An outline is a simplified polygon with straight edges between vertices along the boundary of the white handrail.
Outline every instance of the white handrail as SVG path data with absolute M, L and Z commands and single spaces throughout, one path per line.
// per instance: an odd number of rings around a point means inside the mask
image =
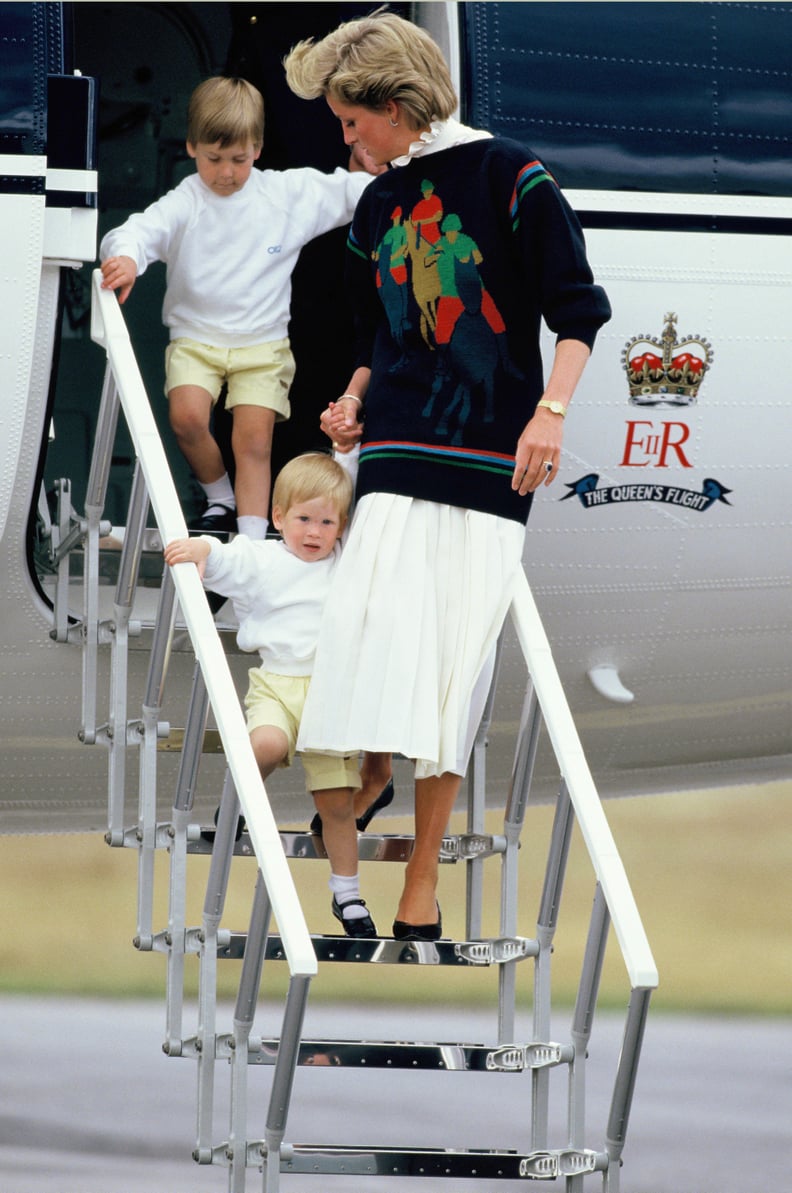
M 626 874 L 591 775 L 552 656 L 551 649 L 526 577 L 521 573 L 511 608 L 512 617 L 549 735 L 598 880 L 601 884 L 632 987 L 654 989 L 658 984 L 658 974 L 645 931 Z
M 317 960 L 267 795 L 253 754 L 238 697 L 227 660 L 195 566 L 182 563 L 173 568 L 175 586 L 190 637 L 202 673 L 251 840 L 279 928 L 291 974 L 312 977 L 317 973 Z M 187 529 L 167 459 L 130 342 L 128 332 L 114 293 L 101 287 L 101 271 L 95 270 L 92 277 L 93 295 L 91 319 L 91 338 L 105 349 L 117 385 L 119 397 L 163 542 L 187 536 Z

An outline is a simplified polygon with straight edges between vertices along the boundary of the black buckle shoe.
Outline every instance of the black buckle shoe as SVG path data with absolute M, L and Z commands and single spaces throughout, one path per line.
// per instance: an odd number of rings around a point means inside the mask
M 343 908 L 355 904 L 366 908 L 366 902 L 360 898 L 348 900 L 340 906 L 333 895 L 332 906 L 333 914 L 341 923 L 347 936 L 355 938 L 377 938 L 376 928 L 370 915 L 349 919 L 345 919 L 343 915 Z
M 205 513 L 199 518 L 195 520 L 189 528 L 189 534 L 194 535 L 208 534 L 227 542 L 229 535 L 237 533 L 237 511 L 222 505 L 222 512 L 210 514 Z

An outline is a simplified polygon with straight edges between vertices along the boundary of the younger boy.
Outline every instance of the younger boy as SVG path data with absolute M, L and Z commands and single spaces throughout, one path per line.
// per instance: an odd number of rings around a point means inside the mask
M 290 417 L 289 392 L 295 369 L 287 335 L 293 270 L 302 247 L 314 237 L 348 222 L 371 176 L 358 158 L 350 158 L 350 172 L 339 168 L 332 175 L 308 168 L 279 171 L 253 169 L 263 144 L 264 114 L 262 95 L 243 78 L 213 77 L 201 83 L 190 98 L 186 148 L 198 171 L 156 202 L 104 236 L 99 249 L 104 287 L 119 290 L 119 301 L 124 304 L 137 279 L 153 261 L 163 260 L 167 267 L 163 319 L 170 331 L 165 384 L 171 423 L 177 442 L 208 500 L 204 515 L 192 528 L 209 533 L 239 531 L 256 540 L 266 536 L 270 488 L 270 457 L 274 422 Z M 233 488 L 210 427 L 211 413 L 225 381 L 227 389 L 226 407 L 232 412 L 232 448 L 236 474 Z
M 196 562 L 206 586 L 232 600 L 239 623 L 237 641 L 242 650 L 260 652 L 261 666 L 251 669 L 245 704 L 252 747 L 263 778 L 292 761 L 313 662 L 323 605 L 340 555 L 340 542 L 352 497 L 353 481 L 345 469 L 329 455 L 313 452 L 296 457 L 279 472 L 273 495 L 273 522 L 283 539 L 256 542 L 241 534 L 227 545 L 207 536 L 175 540 L 164 549 L 166 563 Z M 356 757 L 306 753 L 301 755 L 307 784 L 322 820 L 322 834 L 331 869 L 332 911 L 351 937 L 375 937 L 376 929 L 359 894 L 357 834 L 353 797 L 360 786 Z

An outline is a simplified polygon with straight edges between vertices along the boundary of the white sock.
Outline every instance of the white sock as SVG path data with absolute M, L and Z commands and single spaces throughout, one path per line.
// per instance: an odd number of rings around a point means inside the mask
M 201 483 L 201 487 L 205 493 L 209 507 L 206 512 L 220 513 L 223 509 L 213 510 L 214 505 L 228 509 L 236 509 L 236 503 L 233 488 L 227 473 L 215 481 L 205 484 Z
M 261 540 L 265 539 L 269 525 L 268 519 L 262 517 L 251 515 L 237 515 L 237 522 L 239 533 L 244 535 L 253 540 Z
M 342 906 L 350 900 L 360 898 L 359 875 L 349 876 L 341 876 L 331 873 L 329 883 L 330 888 L 334 895 L 338 904 Z M 343 909 L 343 918 L 347 920 L 358 918 L 362 918 L 368 914 L 366 908 L 357 903 Z

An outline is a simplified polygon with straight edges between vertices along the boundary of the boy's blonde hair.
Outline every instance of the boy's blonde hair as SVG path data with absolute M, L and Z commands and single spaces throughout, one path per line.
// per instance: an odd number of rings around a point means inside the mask
M 251 143 L 256 151 L 262 148 L 264 129 L 264 105 L 261 93 L 246 80 L 234 77 L 215 76 L 204 81 L 193 92 L 188 106 L 187 141 L 194 146 L 200 143 L 211 145 L 219 143 L 222 149 L 237 144 L 244 145 Z
M 283 515 L 295 504 L 319 498 L 325 499 L 334 504 L 342 522 L 346 520 L 353 495 L 353 484 L 349 475 L 333 457 L 323 452 L 309 452 L 293 458 L 280 471 L 274 485 L 272 501 L 273 509 L 279 509 Z
M 433 119 L 445 120 L 453 114 L 457 102 L 448 67 L 438 46 L 423 29 L 392 13 L 379 11 L 369 16 L 346 22 L 317 43 L 311 39 L 298 43 L 284 60 L 288 86 L 299 96 L 306 99 L 327 95 L 344 104 L 381 110 L 389 100 L 398 101 L 410 129 L 426 128 Z

